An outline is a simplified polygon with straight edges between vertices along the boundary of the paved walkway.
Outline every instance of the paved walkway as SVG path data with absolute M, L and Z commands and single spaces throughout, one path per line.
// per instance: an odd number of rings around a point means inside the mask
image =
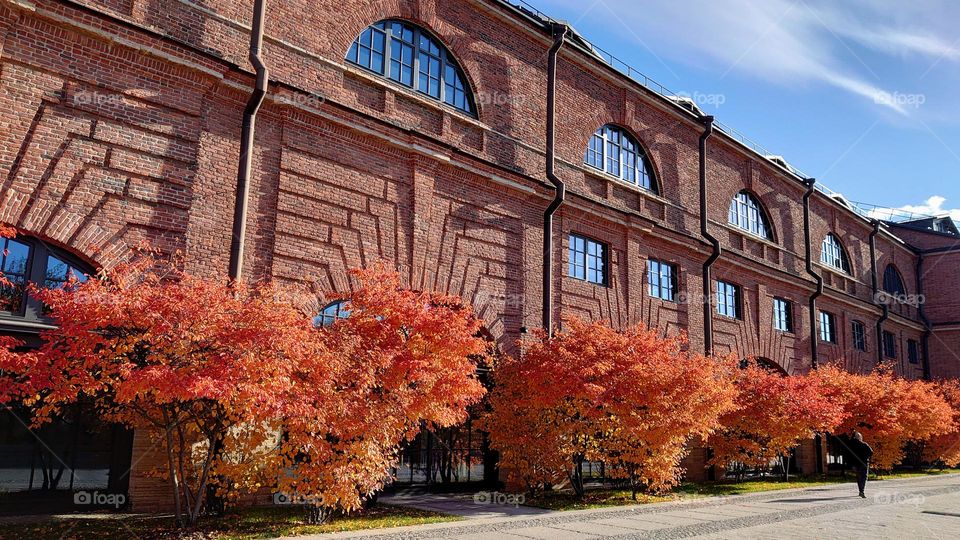
M 946 475 L 868 483 L 868 499 L 857 498 L 853 483 L 746 495 L 607 509 L 540 513 L 533 515 L 480 517 L 467 521 L 350 533 L 341 533 L 311 537 L 322 540 L 352 538 L 386 540 L 407 539 L 450 538 L 465 540 L 519 540 L 523 539 L 582 540 L 594 538 L 640 538 L 663 539 L 671 538 L 748 539 L 903 538 L 960 539 L 960 475 Z

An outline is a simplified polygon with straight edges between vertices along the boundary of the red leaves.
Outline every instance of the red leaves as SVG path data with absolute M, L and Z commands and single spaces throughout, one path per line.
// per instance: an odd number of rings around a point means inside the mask
M 953 408 L 953 426 L 945 432 L 933 435 L 924 446 L 923 457 L 931 462 L 940 461 L 947 466 L 954 467 L 960 465 L 960 380 L 946 380 L 936 384 L 937 393 Z
M 654 332 L 638 326 L 620 333 L 601 323 L 586 323 L 574 320 L 566 324 L 568 329 L 549 340 L 541 334 L 520 359 L 510 360 L 495 371 L 495 388 L 491 396 L 492 413 L 485 421 L 494 448 L 500 452 L 502 469 L 531 488 L 557 482 L 573 470 L 577 460 L 606 461 L 609 474 L 630 479 L 636 485 L 661 490 L 678 481 L 680 461 L 685 454 L 685 445 L 693 436 L 705 436 L 717 427 L 719 416 L 733 406 L 733 388 L 726 373 L 733 367 L 729 361 L 707 358 L 685 351 L 683 338 L 660 339 Z
M 397 274 L 380 265 L 372 269 L 352 272 L 359 285 L 349 298 L 349 317 L 319 331 L 321 342 L 331 354 L 311 360 L 325 362 L 325 367 L 310 363 L 300 366 L 300 374 L 311 391 L 301 392 L 298 414 L 287 416 L 284 449 L 287 471 L 281 478 L 281 490 L 317 498 L 318 504 L 345 509 L 357 509 L 366 497 L 387 482 L 400 444 L 417 433 L 423 424 L 432 427 L 452 426 L 466 420 L 466 407 L 479 401 L 486 392 L 476 377 L 477 359 L 486 353 L 486 342 L 477 336 L 481 325 L 459 299 L 403 289 Z M 327 375 L 317 378 L 315 368 L 326 369 Z
M 872 462 L 878 469 L 889 470 L 903 458 L 905 444 L 910 441 L 921 442 L 950 433 L 954 426 L 954 417 L 957 413 L 941 395 L 932 383 L 921 381 L 909 381 L 895 376 L 887 370 L 868 374 L 853 374 L 831 366 L 820 367 L 815 374 L 825 395 L 844 409 L 846 415 L 834 432 L 847 435 L 854 430 L 860 431 L 874 450 Z
M 737 410 L 725 414 L 721 420 L 723 428 L 709 438 L 708 445 L 715 451 L 711 463 L 723 466 L 736 462 L 749 467 L 767 467 L 774 459 L 788 454 L 801 440 L 811 438 L 814 433 L 831 431 L 841 422 L 844 413 L 841 405 L 823 396 L 817 379 L 805 375 L 786 376 L 751 363 L 744 368 L 735 372 Z
M 223 494 L 278 483 L 281 490 L 309 497 L 318 505 L 352 510 L 390 478 L 400 444 L 424 426 L 451 426 L 466 419 L 466 407 L 480 400 L 485 391 L 476 377 L 476 358 L 485 352 L 485 341 L 477 336 L 479 323 L 458 299 L 402 289 L 398 276 L 382 267 L 353 273 L 359 285 L 351 299 L 351 317 L 325 329 L 316 329 L 292 299 L 271 286 L 248 287 L 205 280 L 178 272 L 176 265 L 146 257 L 102 276 L 58 290 L 30 289 L 49 309 L 57 329 L 46 333 L 40 350 L 22 353 L 0 348 L 0 373 L 4 377 L 0 401 L 23 400 L 34 403 L 38 424 L 77 399 L 92 400 L 107 418 L 136 428 L 160 429 L 168 456 L 167 478 L 176 486 L 178 511 L 190 523 L 197 518 L 207 481 L 217 483 Z

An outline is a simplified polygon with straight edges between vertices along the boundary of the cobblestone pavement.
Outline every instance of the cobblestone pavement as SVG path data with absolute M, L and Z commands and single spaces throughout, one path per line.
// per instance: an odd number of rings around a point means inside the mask
M 867 499 L 857 497 L 854 483 L 736 496 L 617 508 L 476 519 L 459 522 L 317 536 L 323 539 L 358 538 L 384 540 L 450 538 L 465 540 L 514 540 L 525 539 L 578 540 L 594 538 L 637 538 L 664 539 L 671 538 L 748 539 L 905 538 L 960 539 L 960 474 L 868 483 Z

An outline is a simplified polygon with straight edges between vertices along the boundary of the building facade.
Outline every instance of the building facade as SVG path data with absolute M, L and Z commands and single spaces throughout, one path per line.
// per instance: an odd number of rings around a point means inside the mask
M 886 222 L 873 220 L 796 173 L 785 161 L 759 153 L 685 101 L 671 98 L 625 73 L 570 29 L 534 11 L 497 0 L 382 0 L 374 1 L 268 1 L 262 58 L 269 71 L 268 93 L 256 119 L 242 275 L 325 291 L 348 292 L 347 270 L 385 259 L 398 266 L 412 287 L 460 295 L 471 303 L 503 353 L 516 353 L 528 330 L 542 325 L 545 303 L 556 323 L 570 316 L 607 320 L 619 328 L 640 322 L 667 333 L 688 332 L 691 348 L 758 358 L 788 373 L 804 373 L 819 362 L 842 361 L 850 370 L 867 371 L 883 361 L 907 378 L 960 376 L 960 287 L 958 235 L 949 220 Z M 0 0 L 0 219 L 23 232 L 12 246 L 25 263 L 4 259 L 4 272 L 36 280 L 61 272 L 81 273 L 116 264 L 142 243 L 184 252 L 189 272 L 224 277 L 231 259 L 242 114 L 255 81 L 248 57 L 252 0 Z M 151 509 L 166 498 L 166 489 L 146 474 L 152 450 L 147 436 L 118 434 L 114 445 L 91 458 L 74 436 L 68 475 L 83 469 L 91 486 L 128 486 L 135 509 Z M 39 472 L 30 440 L 6 417 L 0 442 L 22 450 L 6 466 L 22 491 L 58 488 L 56 465 Z M 46 325 L 40 308 L 23 298 L 0 317 L 0 329 L 30 342 Z M 549 301 L 545 301 L 544 214 L 557 193 L 548 176 L 548 162 L 567 193 L 553 219 Z M 547 144 L 548 93 L 555 99 L 554 145 Z M 554 84 L 548 84 L 551 47 L 557 52 Z

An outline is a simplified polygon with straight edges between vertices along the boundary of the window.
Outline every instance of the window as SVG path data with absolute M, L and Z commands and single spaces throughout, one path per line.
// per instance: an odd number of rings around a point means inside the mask
M 347 61 L 404 85 L 471 115 L 475 116 L 474 100 L 468 88 L 462 71 L 447 49 L 423 29 L 403 21 L 387 20 L 371 25 L 354 41 L 347 54 Z
M 755 236 L 772 241 L 772 237 L 766 216 L 759 202 L 748 191 L 740 191 L 733 200 L 730 207 L 729 216 L 729 223 Z
M 599 129 L 590 139 L 584 160 L 587 165 L 601 170 L 624 181 L 649 191 L 656 192 L 656 187 L 649 161 L 638 142 L 627 131 L 608 125 Z
M 349 301 L 342 300 L 331 303 L 322 309 L 320 313 L 312 319 L 315 327 L 326 327 L 330 326 L 339 320 L 345 319 L 350 316 Z
M 74 266 L 51 254 L 47 258 L 47 262 L 44 283 L 44 287 L 49 288 L 53 288 L 62 287 L 69 282 L 82 283 L 87 280 L 87 276 L 81 271 Z
M 571 233 L 569 240 L 569 276 L 578 279 L 597 284 L 605 285 L 607 283 L 606 276 L 606 245 Z
M 676 267 L 671 264 L 652 259 L 648 261 L 648 275 L 649 293 L 651 297 L 658 298 L 669 301 L 674 301 L 677 287 L 676 276 Z
M 741 295 L 739 286 L 718 280 L 717 285 L 717 313 L 723 316 L 733 318 L 740 318 Z
M 779 331 L 786 332 L 793 332 L 793 309 L 791 301 L 781 298 L 774 298 L 773 302 L 774 328 Z
M 863 351 L 867 350 L 866 342 L 865 324 L 860 321 L 852 321 L 852 337 L 854 350 Z
M 837 343 L 836 327 L 835 322 L 835 317 L 832 313 L 821 311 L 819 315 L 820 329 L 820 337 L 821 341 L 829 343 Z
M 25 288 L 28 280 L 30 255 L 31 250 L 29 245 L 13 239 L 0 238 L 0 245 L 3 249 L 0 253 L 0 269 L 3 275 L 10 284 L 0 285 L 0 311 L 15 313 L 21 313 L 24 303 Z
M 93 271 L 74 257 L 34 238 L 19 236 L 14 239 L 0 239 L 0 269 L 5 277 L 10 283 L 0 287 L 0 326 L 6 320 L 14 318 L 39 323 L 47 323 L 46 315 L 47 311 L 43 304 L 26 293 L 27 282 L 39 284 L 47 288 L 62 287 L 69 283 L 83 283 Z
M 882 335 L 883 345 L 883 353 L 886 358 L 897 358 L 897 347 L 895 335 L 891 332 L 887 331 L 883 331 Z
M 898 296 L 902 296 L 906 294 L 906 290 L 900 273 L 893 264 L 889 264 L 885 269 L 883 281 L 883 287 L 885 292 Z
M 907 341 L 908 351 L 908 359 L 911 364 L 918 364 L 920 359 L 919 344 L 916 340 L 911 339 Z
M 831 233 L 824 238 L 821 249 L 821 262 L 828 266 L 846 273 L 850 273 L 850 265 L 848 257 L 838 238 Z

